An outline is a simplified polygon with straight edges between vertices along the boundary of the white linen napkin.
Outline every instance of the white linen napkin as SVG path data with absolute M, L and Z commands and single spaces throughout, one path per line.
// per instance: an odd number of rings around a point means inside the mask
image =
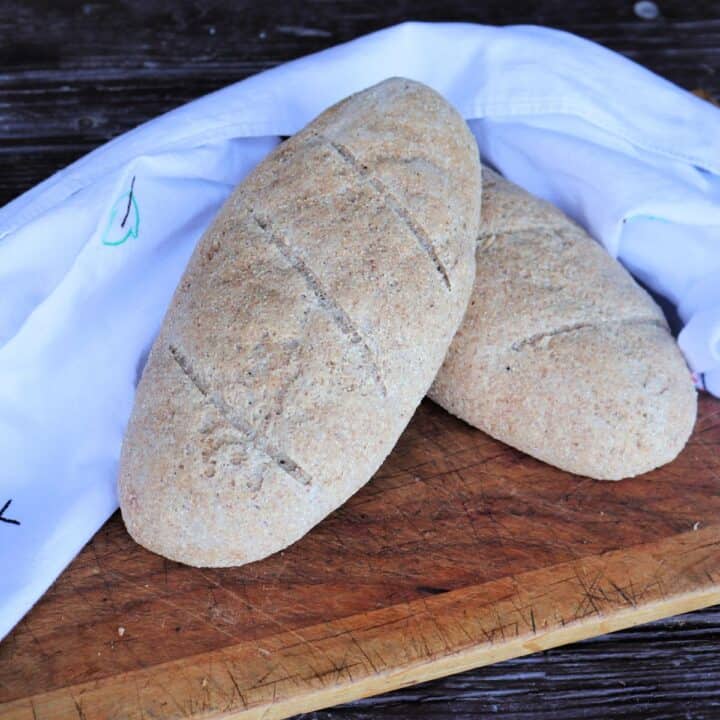
M 115 481 L 120 445 L 144 359 L 193 247 L 230 190 L 285 135 L 293 134 L 334 101 L 395 74 L 430 84 L 451 101 L 470 122 L 484 157 L 513 181 L 556 204 L 581 223 L 646 284 L 675 303 L 684 325 L 679 341 L 689 363 L 711 392 L 720 395 L 720 111 L 616 54 L 572 35 L 544 28 L 406 23 L 276 68 L 216 92 L 151 121 L 105 145 L 0 209 L 0 458 L 0 638 L 10 630 L 116 508 Z

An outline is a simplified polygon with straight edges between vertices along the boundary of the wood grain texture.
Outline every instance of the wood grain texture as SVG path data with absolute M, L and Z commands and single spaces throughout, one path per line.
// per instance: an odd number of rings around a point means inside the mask
M 435 720 L 501 717 L 505 720 L 556 720 L 560 718 L 614 719 L 681 718 L 696 720 L 717 718 L 720 713 L 720 659 L 717 652 L 720 635 L 718 624 L 720 613 L 717 607 L 648 624 L 590 640 L 515 659 L 340 706 L 303 715 L 303 720 L 376 720 L 380 718 L 425 718 Z
M 720 640 L 720 606 L 636 627 L 617 633 L 519 658 L 302 716 L 304 720 L 375 720 L 386 717 L 403 719 L 412 717 L 437 719 L 503 717 L 512 720 L 555 720 L 559 718 L 688 718 L 695 720 L 717 717 L 720 706 L 720 657 L 716 651 Z
M 51 3 L 22 0 L 5 0 L 0 17 L 0 151 L 4 172 L 0 178 L 0 205 L 90 149 L 150 118 L 201 95 L 275 65 L 404 20 L 467 21 L 495 24 L 537 23 L 575 32 L 620 52 L 689 89 L 703 88 L 711 97 L 720 97 L 720 1 L 661 2 L 661 14 L 656 20 L 644 20 L 635 15 L 630 0 L 604 0 L 574 3 L 489 0 L 480 4 L 463 0 L 387 3 L 376 0 L 354 0 L 265 3 L 193 0 L 96 1 L 81 3 Z
M 133 543 L 116 517 L 102 530 L 0 648 L 0 715 L 10 718 L 78 718 L 282 717 L 541 650 L 720 601 L 720 402 L 702 397 L 698 426 L 687 448 L 672 465 L 620 484 L 579 479 L 533 460 L 458 421 L 427 400 L 374 480 L 298 543 L 266 560 L 233 570 L 199 570 L 163 560 Z

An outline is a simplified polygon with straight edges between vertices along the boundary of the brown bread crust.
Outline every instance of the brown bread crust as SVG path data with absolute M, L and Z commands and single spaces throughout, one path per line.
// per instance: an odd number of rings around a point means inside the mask
M 198 566 L 238 565 L 261 558 L 291 544 L 367 482 L 394 445 L 437 372 L 466 308 L 474 279 L 474 250 L 480 219 L 480 170 L 476 144 L 462 118 L 435 92 L 415 82 L 394 78 L 340 102 L 272 153 L 233 193 L 199 244 L 180 283 L 141 380 L 122 452 L 119 479 L 120 506 L 129 532 L 141 545 L 175 560 Z
M 558 209 L 532 196 L 485 167 L 483 171 L 482 229 L 477 249 L 477 276 L 468 311 L 429 395 L 447 410 L 497 438 L 557 467 L 593 478 L 615 480 L 643 473 L 672 460 L 686 444 L 696 417 L 696 395 L 689 372 L 659 308 L 626 270 Z

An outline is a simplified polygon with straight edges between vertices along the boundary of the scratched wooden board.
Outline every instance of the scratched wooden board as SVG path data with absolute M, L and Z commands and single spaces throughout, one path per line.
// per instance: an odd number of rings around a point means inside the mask
M 720 402 L 703 395 L 697 427 L 688 446 L 675 462 L 643 477 L 618 483 L 603 483 L 572 476 L 534 460 L 471 428 L 426 400 L 376 478 L 296 545 L 272 558 L 238 569 L 198 570 L 164 560 L 133 544 L 116 516 L 98 534 L 26 618 L 0 646 L 0 716 L 10 719 L 209 718 L 251 717 L 278 718 L 407 685 L 720 602 Z

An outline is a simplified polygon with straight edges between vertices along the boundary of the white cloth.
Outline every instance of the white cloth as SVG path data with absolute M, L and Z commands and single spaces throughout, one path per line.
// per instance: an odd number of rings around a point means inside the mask
M 231 189 L 278 141 L 278 136 L 292 134 L 334 101 L 394 74 L 420 80 L 439 90 L 469 119 L 484 157 L 514 181 L 567 210 L 647 284 L 675 302 L 685 326 L 679 341 L 693 369 L 703 374 L 710 390 L 720 395 L 720 111 L 614 53 L 566 33 L 540 28 L 406 23 L 276 68 L 181 107 L 121 136 L 63 170 L 0 210 L 0 458 L 0 508 L 11 499 L 0 520 L 0 638 L 12 628 L 117 506 L 115 480 L 121 441 L 143 362 L 175 286 L 198 238 Z

